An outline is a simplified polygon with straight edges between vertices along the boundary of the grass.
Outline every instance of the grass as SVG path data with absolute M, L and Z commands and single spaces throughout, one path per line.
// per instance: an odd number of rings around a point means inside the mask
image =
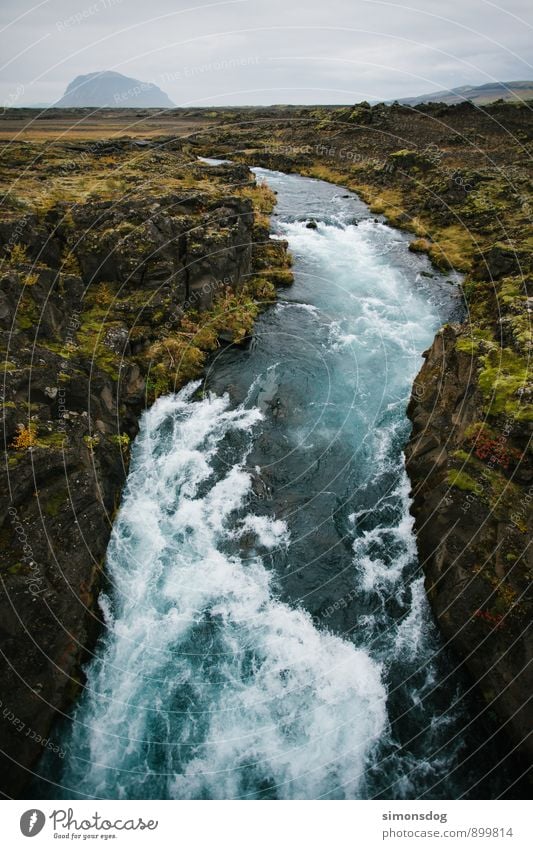
M 409 250 L 413 252 L 420 253 L 428 253 L 431 247 L 431 243 L 427 239 L 423 238 L 418 238 L 409 242 Z
M 155 395 L 168 391 L 171 386 L 175 389 L 201 374 L 206 360 L 207 354 L 218 346 L 221 334 L 235 344 L 241 343 L 251 333 L 260 305 L 248 289 L 237 293 L 227 288 L 215 300 L 211 309 L 200 313 L 192 312 L 182 319 L 180 329 L 151 345 L 146 355 L 151 364 L 150 375 L 153 391 Z
M 9 259 L 11 264 L 14 265 L 20 264 L 28 262 L 27 249 L 25 246 L 17 242 L 12 248 L 10 252 Z
M 239 190 L 239 194 L 252 200 L 255 211 L 263 215 L 270 215 L 275 207 L 276 201 L 276 196 L 272 189 L 264 182 L 260 182 L 253 185 L 244 187 Z
M 43 221 L 51 213 L 57 213 L 62 248 L 59 263 L 61 273 L 59 295 L 66 295 L 67 275 L 81 276 L 74 245 L 79 236 L 75 205 L 111 200 L 121 203 L 126 194 L 131 203 L 156 203 L 197 235 L 197 250 L 205 254 L 206 245 L 226 244 L 232 236 L 231 228 L 210 223 L 214 201 L 222 201 L 231 196 L 250 199 L 254 218 L 252 257 L 256 273 L 238 292 L 223 290 L 206 313 L 189 312 L 172 331 L 158 329 L 177 306 L 149 288 L 137 285 L 118 299 L 116 285 L 104 280 L 91 287 L 84 300 L 79 324 L 69 346 L 48 337 L 39 344 L 66 364 L 58 374 L 58 381 L 65 382 L 95 366 L 116 381 L 119 376 L 120 356 L 104 343 L 107 331 L 118 325 L 123 329 L 139 309 L 146 308 L 142 326 L 137 325 L 135 339 L 153 343 L 136 354 L 135 361 L 150 369 L 149 386 L 154 396 L 199 375 L 210 352 L 223 340 L 239 344 L 250 334 L 261 305 L 276 299 L 276 285 L 289 285 L 293 280 L 284 245 L 266 240 L 270 215 L 276 203 L 276 194 L 263 182 L 236 185 L 228 182 L 228 175 L 196 161 L 196 150 L 155 148 L 132 151 L 128 144 L 103 153 L 93 145 L 74 152 L 61 144 L 44 147 L 29 143 L 23 151 L 16 147 L 6 149 L 0 168 L 0 177 L 8 191 L 16 179 L 18 198 L 24 198 L 24 211 L 32 211 Z M 151 226 L 134 214 L 124 221 L 113 217 L 98 230 L 88 230 L 84 237 L 84 250 L 102 246 L 102 240 L 124 260 L 136 265 L 153 247 Z M 22 239 L 12 247 L 5 261 L 15 270 L 24 289 L 17 314 L 18 331 L 31 331 L 38 322 L 40 293 L 30 291 L 39 278 L 32 270 L 26 271 L 29 252 Z M 19 448 L 36 446 L 52 448 L 61 446 L 52 433 L 38 436 L 29 430 L 16 437 Z M 20 204 L 10 204 L 7 215 L 20 214 Z M 116 437 L 119 448 L 126 451 L 126 436 Z M 188 254 L 195 252 L 191 234 L 187 239 Z M 97 437 L 90 437 L 87 446 L 94 451 Z
M 453 268 L 459 271 L 468 271 L 471 267 L 475 244 L 471 233 L 465 228 L 460 225 L 452 225 L 434 232 L 434 241 L 428 252 L 430 258 L 435 265 L 444 270 Z

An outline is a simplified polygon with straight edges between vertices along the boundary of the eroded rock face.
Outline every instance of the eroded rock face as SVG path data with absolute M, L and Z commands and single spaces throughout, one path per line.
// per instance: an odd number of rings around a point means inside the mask
M 95 601 L 102 582 L 102 569 L 112 522 L 126 473 L 128 457 L 112 440 L 118 421 L 122 432 L 135 435 L 140 399 L 129 395 L 126 386 L 118 395 L 115 381 L 97 368 L 90 376 L 90 363 L 78 362 L 69 381 L 57 378 L 64 366 L 59 357 L 40 348 L 34 367 L 24 364 L 20 351 L 17 360 L 19 374 L 8 396 L 17 398 L 17 407 L 9 408 L 4 426 L 8 446 L 16 438 L 21 406 L 31 397 L 32 424 L 38 424 L 38 444 L 28 450 L 8 452 L 8 468 L 3 470 L 0 515 L 3 549 L 2 588 L 0 596 L 2 657 L 0 667 L 3 686 L 0 741 L 6 757 L 2 765 L 2 786 L 9 795 L 22 793 L 32 773 L 28 772 L 48 747 L 60 758 L 61 753 L 51 725 L 67 709 L 81 682 L 80 664 L 88 659 L 101 623 Z M 92 450 L 88 440 L 99 441 Z
M 82 278 L 87 285 L 108 282 L 120 283 L 127 289 L 153 289 L 162 298 L 172 287 L 172 296 L 183 302 L 207 282 L 229 277 L 237 283 L 250 268 L 251 254 L 250 232 L 252 216 L 252 203 L 246 199 L 228 197 L 217 201 L 197 194 L 192 197 L 171 196 L 162 198 L 148 210 L 146 203 L 139 200 L 124 205 L 108 202 L 82 204 L 72 210 L 75 231 L 83 234 L 73 250 L 79 264 Z M 203 308 L 210 306 L 216 291 L 211 286 L 210 297 L 203 297 Z
M 484 419 L 484 402 L 472 371 L 472 356 L 460 346 L 466 335 L 465 326 L 447 326 L 438 333 L 416 380 L 408 412 L 414 427 L 406 451 L 407 470 L 412 482 L 413 508 L 420 560 L 426 576 L 426 590 L 441 631 L 461 664 L 468 670 L 480 688 L 489 709 L 494 709 L 514 742 L 531 755 L 533 749 L 529 735 L 530 719 L 527 702 L 533 688 L 533 670 L 528 662 L 533 650 L 533 641 L 527 627 L 529 616 L 527 592 L 533 565 L 528 542 L 530 538 L 533 496 L 529 482 L 523 479 L 519 458 L 528 441 L 530 426 L 511 418 L 501 423 L 500 432 L 505 436 L 492 445 L 475 438 Z M 509 512 L 508 500 L 523 507 Z
M 0 491 L 0 530 L 3 553 L 0 600 L 1 677 L 0 712 L 1 786 L 8 796 L 24 795 L 34 766 L 45 751 L 63 757 L 54 723 L 67 712 L 83 681 L 82 665 L 89 659 L 102 623 L 96 600 L 105 578 L 103 567 L 107 545 L 128 468 L 130 440 L 137 434 L 139 414 L 156 396 L 149 382 L 150 360 L 145 356 L 149 346 L 173 333 L 187 308 L 208 310 L 221 290 L 239 291 L 261 260 L 261 241 L 268 241 L 267 231 L 258 234 L 251 198 L 234 194 L 234 188 L 251 182 L 252 176 L 245 166 L 224 166 L 208 191 L 175 190 L 131 198 L 92 199 L 48 210 L 44 215 L 15 216 L 0 228 L 0 245 L 8 259 L 0 291 L 0 317 L 5 369 L 3 425 L 6 452 Z M 285 251 L 285 244 L 275 243 L 278 254 Z M 181 161 L 168 163 L 171 174 Z

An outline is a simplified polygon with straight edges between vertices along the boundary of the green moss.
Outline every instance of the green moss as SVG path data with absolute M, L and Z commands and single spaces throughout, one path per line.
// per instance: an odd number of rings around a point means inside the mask
M 447 475 L 447 481 L 449 485 L 457 488 L 463 491 L 477 492 L 479 490 L 479 486 L 473 478 L 464 471 L 454 470 L 450 470 Z
M 417 150 L 406 149 L 402 149 L 397 151 L 390 154 L 390 158 L 394 160 L 401 161 L 414 158 L 417 154 Z
M 40 499 L 43 506 L 44 511 L 48 516 L 53 517 L 57 516 L 62 506 L 66 503 L 68 496 L 68 491 L 64 489 L 53 493 L 45 498 Z
M 487 213 L 493 215 L 498 210 L 505 210 L 505 198 L 502 198 L 502 191 L 505 192 L 505 187 L 503 181 L 493 179 L 489 179 L 479 184 L 469 191 L 465 200 L 461 207 L 462 211 L 469 217 L 473 215 L 478 216 Z M 476 179 L 476 175 L 468 175 L 467 173 L 462 175 L 464 184 L 472 186 Z
M 272 273 L 268 272 L 264 272 L 261 276 L 256 277 L 246 283 L 245 290 L 251 297 L 262 303 L 276 301 L 276 290 L 275 286 L 276 280 L 272 280 Z M 278 275 L 288 274 L 292 283 L 292 272 L 283 270 L 278 270 Z
M 520 488 L 506 477 L 500 472 L 494 469 L 485 469 L 483 475 L 488 482 L 490 491 L 488 501 L 497 519 L 504 521 L 516 510 L 520 507 L 522 496 L 522 492 Z
M 81 272 L 78 260 L 73 251 L 67 249 L 62 256 L 61 263 L 61 271 L 63 275 L 79 276 Z
M 110 437 L 110 441 L 119 447 L 124 454 L 126 452 L 130 444 L 130 437 L 125 433 L 117 434 Z
M 468 271 L 471 266 L 474 249 L 474 241 L 472 235 L 466 228 L 459 225 L 452 225 L 437 231 L 434 235 L 435 240 L 429 251 L 430 260 L 438 267 L 445 270 L 451 268 L 461 271 Z
M 29 290 L 25 288 L 24 292 L 19 301 L 16 316 L 16 321 L 17 325 L 20 329 L 27 330 L 37 326 L 39 317 L 39 310 Z
M 17 324 L 20 330 L 27 330 L 32 328 L 36 324 L 29 317 L 25 316 L 19 316 L 17 320 Z
M 418 151 L 413 149 L 404 149 L 394 152 L 389 155 L 389 162 L 397 166 L 404 171 L 413 171 L 425 170 L 434 166 L 431 160 Z
M 77 333 L 76 340 L 78 348 L 77 354 L 93 362 L 101 369 L 111 376 L 114 380 L 118 380 L 120 358 L 116 353 L 103 344 L 103 338 L 107 330 L 117 324 L 109 319 L 106 307 L 96 306 L 82 313 L 80 327 Z
M 472 355 L 477 354 L 484 343 L 487 345 L 494 345 L 491 332 L 470 324 L 463 334 L 457 338 L 456 345 L 457 350 Z
M 100 441 L 99 437 L 95 435 L 84 435 L 83 440 L 88 449 L 90 453 L 93 453 L 95 448 L 99 445 Z
M 11 249 L 9 258 L 12 265 L 15 266 L 19 264 L 26 263 L 28 262 L 27 247 L 20 243 L 15 243 Z
M 155 369 L 153 373 L 146 381 L 146 390 L 147 396 L 151 399 L 156 399 L 162 395 L 166 394 L 171 391 L 171 383 L 169 375 L 158 373 Z
M 491 439 L 497 439 L 500 433 L 488 426 L 486 422 L 476 421 L 467 427 L 464 433 L 465 439 L 474 441 L 479 437 L 480 433 Z
M 22 561 L 18 561 L 8 566 L 6 561 L 2 564 L 2 568 L 7 574 L 14 575 L 23 573 L 28 570 L 26 566 Z
M 67 438 L 65 432 L 53 431 L 44 435 L 40 434 L 36 443 L 38 447 L 50 449 L 59 450 L 63 448 Z
M 461 449 L 459 449 L 452 452 L 453 458 L 463 463 L 468 463 L 472 461 L 472 455 Z
M 504 277 L 503 280 L 498 281 L 498 295 L 505 305 L 515 302 L 517 298 L 520 298 L 526 295 L 524 280 L 519 277 Z
M 480 358 L 482 365 L 482 369 L 479 375 L 479 385 L 485 399 L 487 411 L 492 415 L 505 414 L 513 417 L 521 421 L 533 421 L 533 409 L 531 404 L 524 401 L 521 397 L 526 390 L 531 390 L 531 380 L 527 360 L 510 349 L 506 348 L 491 351 Z
M 294 279 L 294 273 L 289 269 L 281 269 L 272 269 L 263 271 L 263 274 L 267 281 L 274 286 L 280 286 L 280 287 L 293 285 Z M 265 300 L 265 298 L 261 296 L 260 300 Z M 272 299 L 275 299 L 275 289 L 274 291 L 274 295 Z

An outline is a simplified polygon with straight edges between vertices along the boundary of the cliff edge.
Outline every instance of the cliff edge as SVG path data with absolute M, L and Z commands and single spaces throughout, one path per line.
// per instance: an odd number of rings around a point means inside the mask
M 44 145 L 21 143 L 4 146 L 2 163 L 7 205 L 0 227 L 1 262 L 0 323 L 2 342 L 2 416 L 4 448 L 0 502 L 0 536 L 3 552 L 0 574 L 0 675 L 3 686 L 0 701 L 1 788 L 8 797 L 25 793 L 33 766 L 46 750 L 54 758 L 65 757 L 53 724 L 66 714 L 83 682 L 82 664 L 89 659 L 102 623 L 95 599 L 105 579 L 105 553 L 129 463 L 129 444 L 137 433 L 140 414 L 156 398 L 201 375 L 209 353 L 222 343 L 244 341 L 262 304 L 275 299 L 275 284 L 292 282 L 285 242 L 269 239 L 268 217 L 276 198 L 243 165 L 210 167 L 184 151 L 180 142 L 138 144 L 124 141 Z

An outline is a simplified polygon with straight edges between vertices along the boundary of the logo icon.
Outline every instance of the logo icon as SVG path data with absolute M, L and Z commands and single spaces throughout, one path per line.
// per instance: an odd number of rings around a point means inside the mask
M 23 835 L 27 837 L 33 837 L 40 833 L 45 824 L 46 818 L 44 813 L 37 809 L 30 809 L 22 814 L 20 821 L 20 828 Z

